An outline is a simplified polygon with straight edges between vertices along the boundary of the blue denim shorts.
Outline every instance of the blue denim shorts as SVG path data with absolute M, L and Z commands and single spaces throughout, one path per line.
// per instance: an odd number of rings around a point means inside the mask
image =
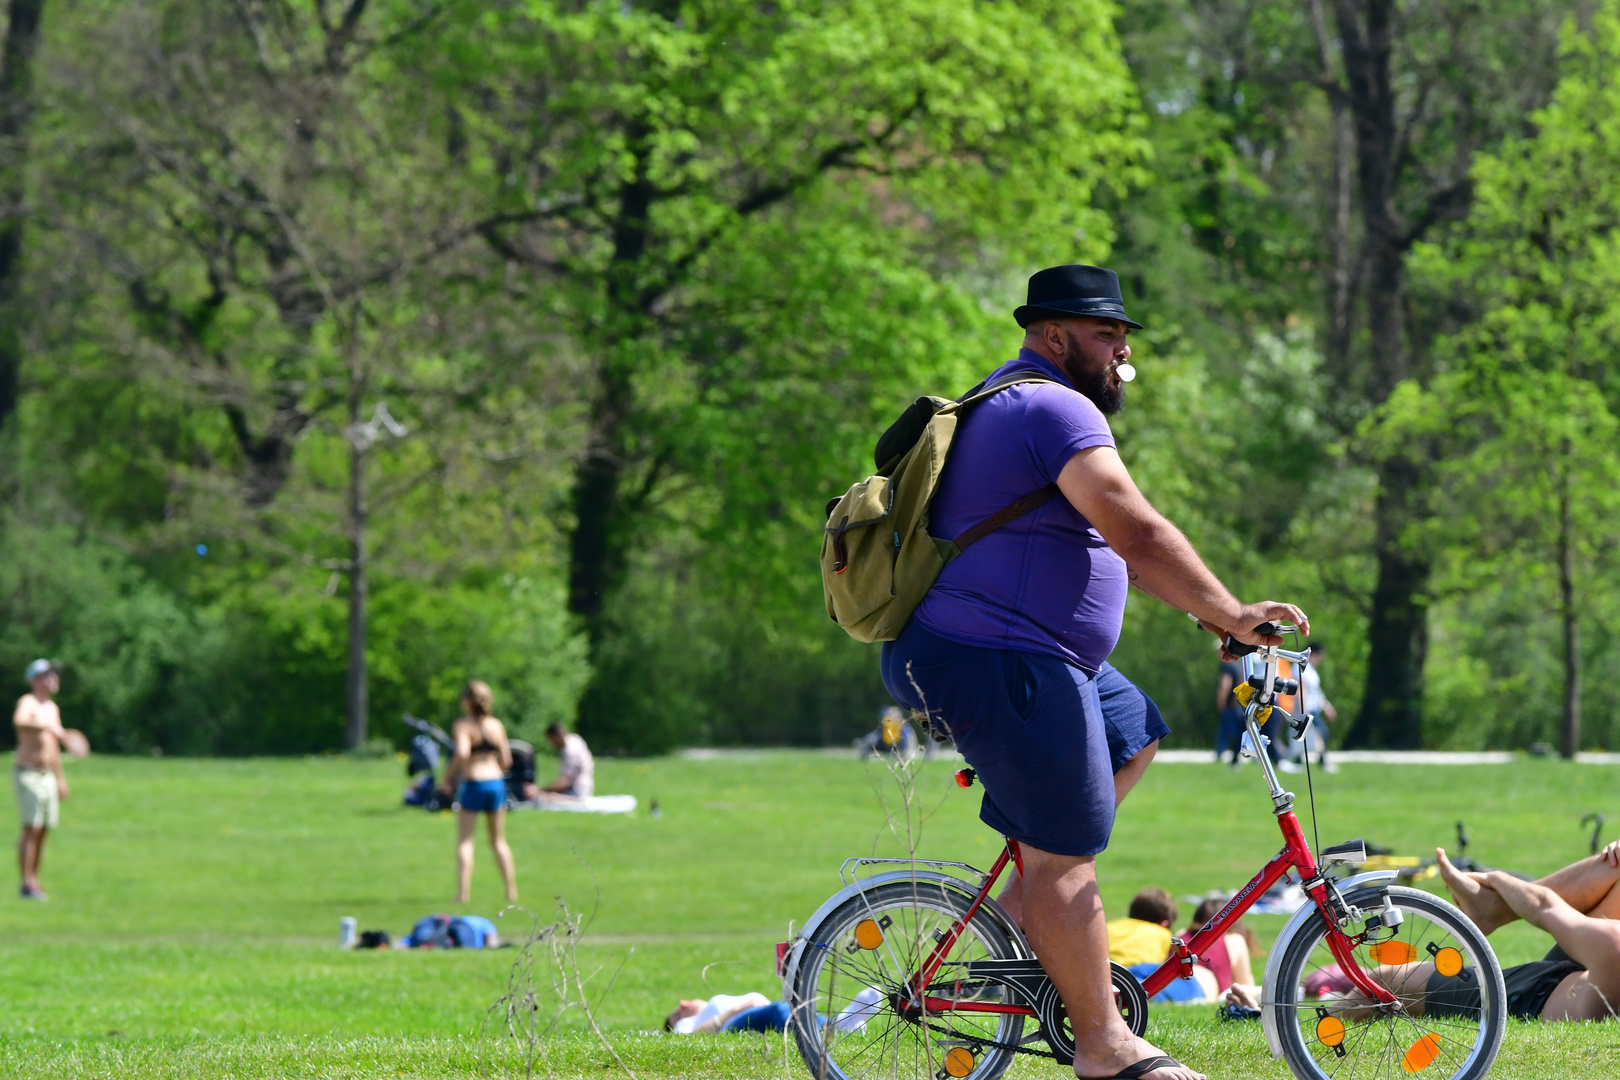
M 1150 744 L 1169 734 L 1170 730 L 1156 704 L 1128 678 L 1105 660 L 1095 679 L 1102 708 L 1112 771 L 1118 773 L 1129 760 Z
M 1113 766 L 1097 678 L 1054 655 L 962 645 L 934 635 L 913 619 L 898 639 L 883 646 L 882 673 L 886 687 L 901 705 L 928 712 L 931 722 L 946 728 L 984 786 L 980 817 L 992 829 L 1043 851 L 1068 856 L 1092 856 L 1106 849 L 1114 818 Z M 1122 754 L 1135 739 L 1124 737 L 1119 741 Z M 1122 701 L 1140 702 L 1122 693 Z
M 504 807 L 506 800 L 506 785 L 503 779 L 477 781 L 463 780 L 459 786 L 456 800 L 462 810 L 470 812 L 493 812 Z

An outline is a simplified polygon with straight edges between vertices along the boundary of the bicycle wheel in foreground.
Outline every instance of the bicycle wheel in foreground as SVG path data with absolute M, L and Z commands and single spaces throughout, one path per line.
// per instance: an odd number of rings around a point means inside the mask
M 1353 989 L 1349 991 L 1326 941 L 1327 925 L 1319 913 L 1312 916 L 1286 946 L 1274 986 L 1266 989 L 1275 999 L 1284 1058 L 1300 1080 L 1366 1080 L 1372 1078 L 1435 1080 L 1477 1080 L 1485 1075 L 1496 1058 L 1505 1028 L 1506 997 L 1500 965 L 1483 935 L 1455 906 L 1429 893 L 1392 886 L 1387 892 L 1405 918 L 1392 937 L 1354 949 L 1357 963 L 1396 995 L 1400 1002 L 1390 1009 L 1373 1007 Z M 1455 990 L 1444 1007 L 1430 1009 L 1429 983 L 1435 973 L 1455 977 L 1446 982 Z M 1347 901 L 1369 911 L 1381 905 L 1378 891 L 1348 895 Z
M 901 990 L 957 918 L 968 911 L 969 898 L 933 883 L 902 881 L 866 889 L 829 914 L 805 944 L 792 996 L 795 1039 L 811 1076 L 833 1080 L 932 1080 L 936 1077 L 994 1080 L 1006 1071 L 1023 1036 L 1024 1016 L 952 1010 L 922 1014 L 900 1012 Z M 959 1003 L 1003 1001 L 1008 990 L 989 981 L 966 979 L 966 965 L 977 960 L 1014 958 L 1018 953 L 1004 930 L 982 908 L 964 929 L 928 988 L 929 995 Z

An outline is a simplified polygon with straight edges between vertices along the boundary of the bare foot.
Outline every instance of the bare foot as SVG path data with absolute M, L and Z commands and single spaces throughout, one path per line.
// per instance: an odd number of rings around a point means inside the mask
M 1517 917 L 1495 891 L 1483 882 L 1481 875 L 1459 871 L 1449 860 L 1443 848 L 1436 848 L 1436 857 L 1440 875 L 1447 885 L 1457 906 L 1473 921 L 1483 934 L 1488 935 L 1502 925 Z
M 469 898 L 467 894 L 458 894 L 456 898 L 455 903 L 463 905 L 467 904 L 469 902 Z
M 1078 1080 L 1090 1080 L 1094 1078 L 1110 1078 L 1136 1062 L 1162 1055 L 1162 1051 L 1140 1038 L 1127 1035 L 1127 1040 L 1116 1047 L 1113 1053 L 1094 1059 L 1082 1060 L 1077 1048 L 1074 1070 Z M 1205 1074 L 1180 1064 L 1161 1067 L 1143 1075 L 1142 1080 L 1206 1080 Z
M 507 899 L 509 903 L 516 903 L 519 898 L 517 890 L 515 888 L 507 891 Z

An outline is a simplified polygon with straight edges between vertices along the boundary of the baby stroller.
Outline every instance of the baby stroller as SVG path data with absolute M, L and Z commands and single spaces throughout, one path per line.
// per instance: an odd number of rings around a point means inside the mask
M 406 805 L 421 806 L 432 812 L 451 809 L 451 801 L 438 788 L 437 775 L 440 762 L 454 755 L 455 746 L 453 738 L 441 728 L 429 721 L 404 713 L 403 722 L 418 733 L 411 740 L 407 772 L 407 777 L 423 776 L 406 790 L 403 801 Z M 513 764 L 505 776 L 508 806 L 525 801 L 525 787 L 533 788 L 535 781 L 535 752 L 531 743 L 513 738 L 509 742 Z
M 516 739 L 509 739 L 512 763 L 505 776 L 508 809 L 531 801 L 539 796 L 536 784 L 536 757 L 533 745 L 527 741 Z
M 406 789 L 403 798 L 404 805 L 421 806 L 432 812 L 449 809 L 449 801 L 437 787 L 437 772 L 442 759 L 454 755 L 454 741 L 450 735 L 433 723 L 406 713 L 402 717 L 405 724 L 417 732 L 411 739 L 408 762 L 406 768 L 408 779 L 421 773 L 421 778 Z

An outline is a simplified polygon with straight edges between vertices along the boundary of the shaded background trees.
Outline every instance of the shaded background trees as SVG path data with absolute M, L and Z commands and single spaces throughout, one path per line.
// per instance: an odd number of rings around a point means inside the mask
M 1 74 L 6 228 L 23 243 L 0 305 L 21 363 L 0 472 L 0 666 L 50 653 L 69 664 L 65 703 L 106 746 L 174 752 L 296 752 L 399 736 L 399 712 L 444 715 L 463 677 L 488 678 L 517 730 L 575 717 L 599 748 L 642 753 L 693 742 L 839 742 L 869 725 L 884 700 L 873 658 L 822 617 L 815 568 L 822 502 L 859 472 L 877 432 L 917 392 L 959 393 L 1017 346 L 1010 312 L 1031 269 L 1066 260 L 1112 264 L 1149 327 L 1135 337 L 1141 374 L 1117 431 L 1137 479 L 1241 593 L 1301 599 L 1327 643 L 1343 738 L 1363 745 L 1609 745 L 1612 692 L 1613 640 L 1611 238 L 1605 133 L 1614 119 L 1612 6 L 1507 0 L 1415 4 L 1380 0 L 1134 0 L 1117 10 L 1087 3 L 485 3 L 148 0 L 44 9 L 34 51 L 19 0 Z M 1116 662 L 1156 696 L 1185 744 L 1208 743 L 1212 657 L 1175 611 L 1133 596 Z

